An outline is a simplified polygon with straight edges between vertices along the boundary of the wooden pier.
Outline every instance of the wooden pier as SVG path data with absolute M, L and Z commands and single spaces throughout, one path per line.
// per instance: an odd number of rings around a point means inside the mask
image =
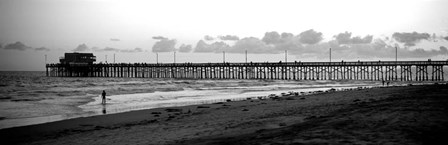
M 102 63 L 92 64 L 46 64 L 46 75 L 52 77 L 119 77 L 142 78 L 165 78 L 188 79 L 267 79 L 290 80 L 389 80 L 412 81 L 444 81 L 444 67 L 448 65 L 448 61 L 359 61 L 355 62 L 301 62 L 253 63 L 160 63 L 156 64 L 140 63 L 113 63 L 106 64 Z

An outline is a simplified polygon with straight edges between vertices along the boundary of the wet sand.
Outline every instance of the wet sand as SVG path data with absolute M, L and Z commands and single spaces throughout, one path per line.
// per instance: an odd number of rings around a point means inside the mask
M 392 87 L 333 92 L 302 96 L 291 96 L 278 99 L 252 100 L 180 107 L 161 108 L 73 119 L 43 124 L 5 129 L 0 130 L 0 136 L 3 142 L 10 144 L 442 144 L 447 142 L 448 132 L 448 85 L 426 85 L 420 86 Z

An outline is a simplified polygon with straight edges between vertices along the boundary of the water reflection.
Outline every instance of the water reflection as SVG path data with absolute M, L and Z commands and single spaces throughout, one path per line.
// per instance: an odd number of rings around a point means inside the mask
M 103 104 L 102 111 L 103 114 L 106 114 L 107 113 L 106 108 L 106 104 Z

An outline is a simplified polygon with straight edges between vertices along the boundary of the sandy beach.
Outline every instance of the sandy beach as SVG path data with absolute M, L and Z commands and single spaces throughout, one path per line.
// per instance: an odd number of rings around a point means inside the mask
M 413 86 L 378 88 L 331 92 L 302 96 L 292 96 L 263 100 L 253 99 L 235 102 L 225 102 L 212 104 L 152 109 L 72 119 L 42 124 L 4 129 L 0 130 L 0 136 L 3 142 L 9 144 L 163 144 L 442 144 L 447 142 L 448 132 L 448 85 L 423 85 L 421 86 Z

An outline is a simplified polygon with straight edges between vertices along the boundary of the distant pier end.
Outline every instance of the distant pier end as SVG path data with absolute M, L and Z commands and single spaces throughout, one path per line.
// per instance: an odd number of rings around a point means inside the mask
M 287 62 L 265 63 L 261 62 L 253 63 L 160 63 L 93 63 L 96 58 L 90 53 L 66 53 L 64 58 L 60 58 L 60 63 L 54 64 L 46 64 L 46 68 L 47 76 L 54 77 L 121 77 L 144 78 L 164 78 L 187 79 L 267 79 L 290 80 L 389 80 L 412 81 L 444 81 L 444 67 L 448 66 L 448 61 L 367 61 L 345 62 Z

